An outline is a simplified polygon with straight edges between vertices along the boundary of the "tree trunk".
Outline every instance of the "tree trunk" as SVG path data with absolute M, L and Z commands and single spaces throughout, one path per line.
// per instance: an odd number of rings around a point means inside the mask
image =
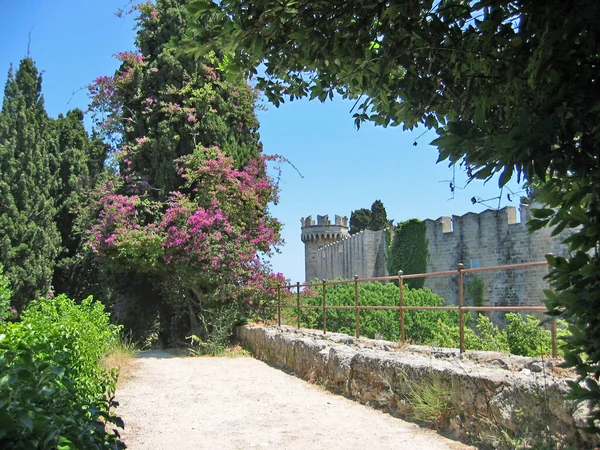
M 199 297 L 195 291 L 190 288 L 190 298 L 187 302 L 190 324 L 190 330 L 191 334 L 197 336 L 202 340 L 206 340 L 206 330 L 204 326 L 200 323 L 199 316 L 202 310 L 201 302 Z

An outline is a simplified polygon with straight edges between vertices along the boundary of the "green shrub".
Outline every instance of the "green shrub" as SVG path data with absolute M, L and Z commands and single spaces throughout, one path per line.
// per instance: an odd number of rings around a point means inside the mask
M 433 337 L 439 322 L 450 325 L 458 323 L 458 314 L 454 311 L 405 311 L 405 336 L 407 340 L 422 344 L 430 341 Z M 361 336 L 373 338 L 377 337 L 392 341 L 400 340 L 400 321 L 398 309 L 392 310 L 360 310 L 360 324 Z M 399 306 L 399 287 L 391 283 L 384 284 L 378 283 L 361 283 L 359 287 L 359 302 L 361 306 L 374 306 L 378 305 Z M 327 310 L 327 327 L 329 331 L 355 334 L 355 310 Z M 327 306 L 353 306 L 355 302 L 354 283 L 326 287 L 326 298 Z M 404 304 L 412 306 L 440 306 L 444 304 L 444 300 L 427 289 L 416 289 L 404 288 Z M 318 309 L 302 310 L 302 326 L 309 328 L 322 328 L 322 310 Z M 321 306 L 323 301 L 322 288 L 320 285 L 316 290 L 315 295 L 304 295 L 302 300 L 305 305 Z
M 551 333 L 540 325 L 540 320 L 528 314 L 524 321 L 520 314 L 514 313 L 507 313 L 505 317 L 508 323 L 505 330 L 507 335 L 509 348 L 511 353 L 519 355 L 535 357 L 541 355 L 547 355 L 551 354 Z
M 506 317 L 508 324 L 502 331 L 486 317 L 482 315 L 477 318 L 475 330 L 465 327 L 465 349 L 472 350 L 499 351 L 524 356 L 537 357 L 541 355 L 550 355 L 552 347 L 551 338 L 551 332 L 545 329 L 536 317 L 529 315 L 523 318 L 518 313 L 507 313 Z M 431 344 L 443 347 L 454 348 L 459 348 L 459 325 L 449 325 L 441 323 L 435 332 Z M 557 331 L 558 339 L 562 340 L 571 333 L 564 326 L 564 322 L 559 321 L 559 327 Z
M 464 334 L 465 344 L 465 348 L 471 350 L 494 351 L 499 351 L 508 353 L 509 349 L 506 332 L 498 329 L 486 316 L 481 315 L 476 319 L 475 330 L 469 327 L 465 327 Z M 440 322 L 429 344 L 447 348 L 459 348 L 460 344 L 460 327 L 456 324 L 450 325 Z
M 542 327 L 539 320 L 529 315 L 524 319 L 517 313 L 506 313 L 508 323 L 505 329 L 501 330 L 486 316 L 480 315 L 474 320 L 470 314 L 465 314 L 465 348 L 469 350 L 496 351 L 534 357 L 551 354 L 551 333 Z M 441 311 L 405 311 L 405 339 L 416 344 L 432 345 L 450 348 L 458 348 L 460 340 L 459 321 L 458 311 L 439 310 Z M 396 341 L 400 339 L 400 322 L 398 309 L 392 310 L 360 310 L 360 324 L 361 336 Z M 378 305 L 395 306 L 399 305 L 399 288 L 392 283 L 359 283 L 359 304 L 363 306 L 374 306 Z M 335 310 L 327 309 L 327 331 L 355 334 L 355 309 Z M 354 283 L 326 286 L 326 306 L 354 306 L 355 300 Z M 444 300 L 427 289 L 416 289 L 404 288 L 404 304 L 408 306 L 444 306 Z M 306 328 L 321 329 L 323 321 L 322 309 L 303 309 L 301 315 L 301 325 Z M 302 293 L 301 301 L 303 305 L 323 306 L 323 287 L 319 286 L 313 290 Z M 559 328 L 558 333 L 560 339 L 569 334 L 568 330 Z M 289 305 L 295 305 L 295 296 L 289 296 Z M 295 325 L 295 309 L 286 311 L 294 311 L 289 315 Z M 483 284 L 476 282 L 477 287 Z
M 103 394 L 103 388 L 98 379 L 98 363 L 101 357 L 108 353 L 118 339 L 120 327 L 110 324 L 110 315 L 104 311 L 104 305 L 96 301 L 90 296 L 78 304 L 64 295 L 55 298 L 33 301 L 23 313 L 21 317 L 22 323 L 39 333 L 46 335 L 56 348 L 60 348 L 67 352 L 69 365 L 77 385 L 88 392 L 97 392 L 99 396 Z
M 195 335 L 189 337 L 193 345 L 198 347 L 189 349 L 193 355 L 208 355 L 215 356 L 223 354 L 229 345 L 233 332 L 233 328 L 240 319 L 240 314 L 237 305 L 232 304 L 221 305 L 211 309 L 205 309 L 199 317 L 207 331 L 207 336 L 204 340 Z
M 4 265 L 0 264 L 0 322 L 4 321 L 11 313 L 10 312 L 11 308 L 10 303 L 12 292 L 10 288 L 10 282 L 7 277 L 3 273 L 3 266 Z
M 116 381 L 116 373 L 103 372 L 98 366 L 100 356 L 107 351 L 118 334 L 118 328 L 109 324 L 108 317 L 100 303 L 88 299 L 79 306 L 65 296 L 54 299 L 45 299 L 34 302 L 22 315 L 22 322 L 0 325 L 0 419 L 0 448 L 14 449 L 45 448 L 72 449 L 124 448 L 117 435 L 105 431 L 106 424 L 122 425 L 122 421 L 111 413 L 111 408 L 116 405 L 113 398 Z

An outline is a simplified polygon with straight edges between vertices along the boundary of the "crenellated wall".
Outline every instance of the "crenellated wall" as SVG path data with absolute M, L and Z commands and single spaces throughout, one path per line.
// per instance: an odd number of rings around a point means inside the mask
M 442 217 L 436 220 L 426 220 L 428 248 L 430 256 L 426 272 L 435 272 L 456 268 L 459 263 L 463 263 L 466 268 L 489 267 L 501 265 L 543 261 L 547 253 L 554 253 L 561 256 L 568 256 L 567 247 L 560 242 L 571 233 L 566 231 L 556 236 L 551 236 L 552 229 L 543 229 L 530 234 L 526 224 L 530 217 L 529 207 L 521 204 L 519 221 L 516 207 L 506 207 L 500 210 L 488 210 L 479 214 L 469 213 L 462 216 Z M 526 269 L 476 273 L 464 275 L 466 288 L 475 276 L 484 282 L 484 304 L 493 306 L 508 305 L 528 305 L 541 304 L 544 298 L 543 289 L 549 287 L 543 278 L 548 272 L 546 266 Z M 426 279 L 425 286 L 444 297 L 448 303 L 457 303 L 456 277 L 433 277 Z M 466 301 L 469 305 L 474 302 L 465 289 Z
M 317 250 L 317 259 L 319 263 L 317 274 L 317 279 L 352 278 L 357 275 L 361 278 L 367 278 L 385 276 L 387 272 L 385 256 L 387 248 L 385 230 L 377 231 L 366 230 L 359 233 L 348 236 L 337 242 L 331 243 Z
M 488 210 L 481 213 L 468 213 L 462 216 L 441 217 L 436 220 L 426 219 L 426 236 L 429 255 L 427 273 L 455 269 L 460 262 L 467 268 L 484 267 L 542 261 L 549 252 L 563 257 L 568 255 L 567 247 L 560 243 L 573 232 L 567 229 L 556 236 L 551 236 L 552 230 L 545 228 L 530 234 L 526 224 L 530 217 L 529 207 L 522 204 L 518 211 L 515 207 L 506 207 L 500 210 Z M 327 216 L 318 216 L 317 224 L 310 216 L 302 221 L 302 239 L 306 247 L 306 280 L 311 281 L 315 279 L 351 278 L 355 275 L 366 278 L 388 275 L 386 231 L 366 231 L 349 236 L 347 218 L 336 216 L 335 224 L 331 224 Z M 467 304 L 473 304 L 475 300 L 468 296 L 468 287 L 475 277 L 484 282 L 484 305 L 526 305 L 541 304 L 544 298 L 543 289 L 547 289 L 547 284 L 543 279 L 548 270 L 545 266 L 527 269 L 465 274 L 465 292 Z M 451 304 L 457 302 L 457 277 L 433 277 L 426 279 L 425 286 L 442 296 Z

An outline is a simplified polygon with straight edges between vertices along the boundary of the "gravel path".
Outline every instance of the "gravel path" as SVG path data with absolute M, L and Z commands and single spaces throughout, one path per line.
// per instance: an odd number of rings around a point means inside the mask
M 174 450 L 197 449 L 330 449 L 451 449 L 455 450 L 470 448 L 412 424 L 330 393 L 252 358 L 202 358 L 176 357 L 166 352 L 141 352 L 139 363 L 132 376 L 117 392 L 117 399 L 120 403 L 117 413 L 125 420 L 126 428 L 121 435 L 130 449 Z

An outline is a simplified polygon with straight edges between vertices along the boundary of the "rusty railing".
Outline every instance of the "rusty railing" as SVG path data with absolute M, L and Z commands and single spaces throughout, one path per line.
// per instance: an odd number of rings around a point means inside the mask
M 353 280 L 322 281 L 318 283 L 297 283 L 293 285 L 279 285 L 277 291 L 277 315 L 278 325 L 281 326 L 281 310 L 285 308 L 297 309 L 297 328 L 301 326 L 301 309 L 321 309 L 323 318 L 323 333 L 327 333 L 327 318 L 326 313 L 328 309 L 355 309 L 355 337 L 360 338 L 360 310 L 376 309 L 385 310 L 398 310 L 400 325 L 400 339 L 403 344 L 406 340 L 405 331 L 405 312 L 417 310 L 434 311 L 438 310 L 455 311 L 459 312 L 460 353 L 465 351 L 464 333 L 465 325 L 465 312 L 476 311 L 536 311 L 547 312 L 545 305 L 468 306 L 464 305 L 464 274 L 506 270 L 517 270 L 549 265 L 546 261 L 489 267 L 465 269 L 464 264 L 458 264 L 457 269 L 437 272 L 405 275 L 401 270 L 397 276 L 392 276 L 368 278 L 359 278 L 356 274 Z M 410 306 L 404 304 L 404 280 L 419 278 L 439 277 L 441 276 L 457 276 L 458 282 L 458 304 L 442 306 Z M 399 290 L 399 306 L 381 305 L 360 305 L 358 284 L 362 282 L 398 281 Z M 326 286 L 354 283 L 354 305 L 326 305 Z M 301 288 L 311 288 L 321 286 L 323 298 L 322 305 L 301 305 Z M 282 289 L 291 292 L 292 288 L 296 290 L 296 305 L 282 305 Z M 552 320 L 550 328 L 552 339 L 552 358 L 557 359 L 557 333 L 556 320 Z

